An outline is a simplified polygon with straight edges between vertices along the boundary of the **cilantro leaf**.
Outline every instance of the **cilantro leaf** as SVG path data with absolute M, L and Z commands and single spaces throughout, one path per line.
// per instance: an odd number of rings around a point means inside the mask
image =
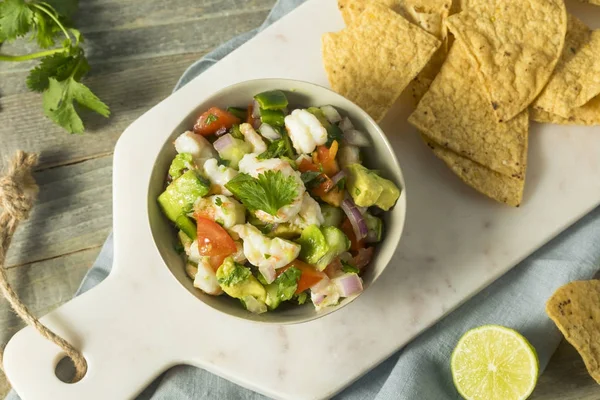
M 261 210 L 271 215 L 276 215 L 277 211 L 281 208 L 292 203 L 297 195 L 297 183 L 293 176 L 285 177 L 281 171 L 268 170 L 254 178 L 247 174 L 241 173 L 227 183 L 225 187 L 229 190 L 251 211 Z
M 218 117 L 214 114 L 209 114 L 206 119 L 205 121 L 205 125 L 209 125 L 218 120 Z
M 90 70 L 87 60 L 80 54 L 74 56 L 64 53 L 58 53 L 51 56 L 44 57 L 41 61 L 39 65 L 32 70 L 27 78 L 27 86 L 33 91 L 42 92 L 48 88 L 49 84 L 49 78 L 54 78 L 58 81 L 62 81 L 68 78 L 77 67 L 77 71 L 72 77 L 77 81 Z
M 28 33 L 32 26 L 34 14 L 30 7 L 24 0 L 6 0 L 0 3 L 0 36 L 10 40 L 23 36 Z
M 280 275 L 277 277 L 273 283 L 277 286 L 277 297 L 282 301 L 286 301 L 292 299 L 297 289 L 297 285 L 302 273 L 298 268 L 292 267 L 286 270 Z
M 108 107 L 84 85 L 76 81 L 72 76 L 60 82 L 53 78 L 49 78 L 49 85 L 43 96 L 43 103 L 45 114 L 56 123 L 64 128 L 70 133 L 83 133 L 84 129 L 83 123 L 74 106 L 75 101 L 82 106 L 98 113 L 103 116 L 108 117 L 110 113 Z
M 34 9 L 33 14 L 33 22 L 35 26 L 35 31 L 33 35 L 36 39 L 38 44 L 41 48 L 48 48 L 54 46 L 55 42 L 54 38 L 57 33 L 61 32 L 60 28 L 53 20 L 49 19 L 47 14 L 38 9 Z
M 257 156 L 257 159 L 262 160 L 275 158 L 279 158 L 286 155 L 287 151 L 286 144 L 284 139 L 280 139 L 274 141 L 269 144 L 266 151 Z

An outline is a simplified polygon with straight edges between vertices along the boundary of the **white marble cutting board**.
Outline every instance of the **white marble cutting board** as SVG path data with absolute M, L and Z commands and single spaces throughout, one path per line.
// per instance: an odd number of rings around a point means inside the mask
M 161 259 L 149 233 L 148 216 L 139 211 L 147 205 L 148 160 L 131 151 L 143 141 L 149 155 L 158 153 L 173 124 L 177 124 L 196 106 L 198 99 L 236 82 L 256 78 L 280 77 L 304 80 L 328 86 L 320 55 L 320 37 L 323 32 L 340 30 L 343 26 L 334 0 L 311 0 L 256 37 L 140 118 L 123 135 L 115 151 L 114 214 L 116 264 L 110 277 L 103 284 L 44 317 L 43 321 L 82 349 L 90 367 L 85 379 L 75 384 L 63 384 L 53 374 L 55 363 L 62 357 L 57 348 L 26 327 L 7 344 L 4 361 L 8 378 L 23 399 L 117 399 L 133 397 L 165 369 L 182 362 L 199 366 L 274 399 L 327 399 L 356 380 L 462 302 L 468 299 L 600 203 L 600 128 L 565 127 L 533 124 L 531 133 L 528 178 L 524 204 L 517 210 L 492 202 L 464 185 L 423 145 L 414 130 L 406 122 L 410 100 L 402 99 L 382 124 L 400 160 L 409 194 L 405 232 L 397 253 L 381 279 L 354 303 L 327 317 L 304 324 L 287 326 L 260 325 L 220 314 L 181 289 Z M 572 4 L 578 15 L 591 25 L 599 28 L 600 9 Z M 124 171 L 140 168 L 135 180 Z M 157 288 L 145 283 L 161 281 L 165 284 Z

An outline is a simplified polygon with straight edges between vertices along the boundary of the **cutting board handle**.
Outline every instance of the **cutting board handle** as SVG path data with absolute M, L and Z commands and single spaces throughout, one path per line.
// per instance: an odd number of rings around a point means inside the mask
M 70 400 L 117 399 L 132 398 L 150 384 L 155 377 L 176 363 L 177 356 L 168 346 L 179 334 L 173 330 L 179 325 L 176 310 L 170 310 L 160 300 L 170 285 L 160 285 L 157 277 L 143 280 L 113 273 L 97 287 L 77 297 L 41 319 L 44 324 L 81 350 L 88 364 L 87 374 L 77 383 L 63 383 L 55 374 L 55 366 L 66 355 L 58 346 L 42 337 L 31 326 L 21 330 L 9 341 L 4 354 L 4 366 L 8 380 L 23 400 L 52 399 Z

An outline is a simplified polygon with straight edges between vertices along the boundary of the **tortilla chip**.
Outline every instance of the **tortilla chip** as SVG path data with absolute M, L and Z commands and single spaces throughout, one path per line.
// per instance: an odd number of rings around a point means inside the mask
M 550 113 L 544 110 L 534 107 L 531 108 L 531 119 L 537 122 L 544 123 L 550 123 L 564 125 L 578 125 L 587 126 L 600 125 L 600 96 L 597 96 L 585 105 L 581 107 L 570 110 L 567 116 L 565 117 Z
M 526 110 L 514 119 L 504 123 L 498 123 L 491 108 L 487 107 L 488 102 L 483 88 L 478 81 L 477 74 L 471 63 L 464 46 L 457 40 L 450 51 L 446 63 L 415 111 L 409 118 L 409 122 L 415 126 L 432 141 L 488 168 L 499 173 L 516 178 L 525 178 L 528 136 L 528 115 Z
M 524 179 L 513 178 L 493 171 L 473 161 L 459 155 L 429 140 L 426 136 L 422 135 L 423 139 L 437 157 L 441 159 L 461 180 L 479 192 L 499 202 L 518 208 L 522 201 L 525 183 Z
M 592 32 L 584 23 L 575 17 L 570 15 L 566 39 L 562 56 L 548 84 L 533 105 L 536 108 L 567 118 L 569 117 L 573 108 L 581 107 L 600 94 L 600 30 Z
M 338 0 L 338 7 L 348 27 L 355 22 L 360 14 L 368 4 L 377 3 L 389 8 L 400 14 L 409 21 L 420 27 L 437 38 L 443 43 L 432 57 L 430 61 L 412 83 L 410 89 L 417 103 L 428 89 L 444 62 L 447 55 L 447 29 L 445 22 L 449 14 L 453 0 L 343 0 Z
M 410 23 L 399 14 L 379 4 L 370 4 L 360 16 L 357 23 L 337 33 L 328 33 L 322 36 L 322 48 L 324 65 L 332 88 L 361 107 L 377 121 L 381 120 L 407 86 L 423 68 L 440 45 L 440 41 L 420 28 Z
M 597 5 L 600 5 L 600 0 L 580 0 L 581 2 L 586 3 Z
M 583 359 L 590 375 L 600 384 L 600 280 L 592 280 L 588 281 L 575 281 L 559 288 L 546 303 L 546 313 L 554 322 L 567 340 L 579 353 Z
M 478 68 L 479 78 L 485 87 L 491 107 L 495 110 L 498 121 L 508 121 L 518 115 L 532 103 L 546 85 L 562 53 L 567 27 L 567 14 L 563 0 L 491 0 L 475 2 L 470 1 L 467 10 L 448 18 L 447 24 L 451 32 L 465 45 L 474 65 Z

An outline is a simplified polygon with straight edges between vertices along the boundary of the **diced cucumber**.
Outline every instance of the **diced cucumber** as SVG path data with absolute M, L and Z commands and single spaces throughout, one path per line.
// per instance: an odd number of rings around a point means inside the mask
M 235 169 L 237 169 L 239 165 L 239 161 L 243 158 L 243 156 L 252 152 L 252 145 L 248 143 L 241 139 L 232 138 L 233 143 L 225 149 L 218 152 L 221 159 L 229 161 L 229 166 Z
M 336 207 L 326 204 L 321 204 L 321 208 L 322 214 L 324 218 L 323 226 L 340 226 L 342 222 L 344 214 L 341 208 Z
M 195 240 L 197 237 L 197 228 L 195 222 L 190 218 L 183 214 L 176 218 L 175 224 L 178 228 L 188 236 L 191 240 Z
M 338 256 L 346 251 L 350 248 L 350 241 L 341 230 L 333 226 L 326 226 L 322 228 L 323 235 L 324 235 L 328 248 L 327 253 L 320 259 L 316 265 L 317 268 L 322 271 Z
M 170 184 L 167 188 L 158 198 L 158 202 L 166 216 L 172 221 L 176 222 L 177 218 L 189 211 L 197 199 L 206 195 L 210 189 L 210 182 L 206 179 L 200 176 L 194 170 L 189 170 L 182 175 Z
M 383 223 L 381 219 L 370 214 L 367 211 L 364 215 L 368 229 L 367 242 L 371 243 L 378 242 L 382 240 L 383 227 Z

